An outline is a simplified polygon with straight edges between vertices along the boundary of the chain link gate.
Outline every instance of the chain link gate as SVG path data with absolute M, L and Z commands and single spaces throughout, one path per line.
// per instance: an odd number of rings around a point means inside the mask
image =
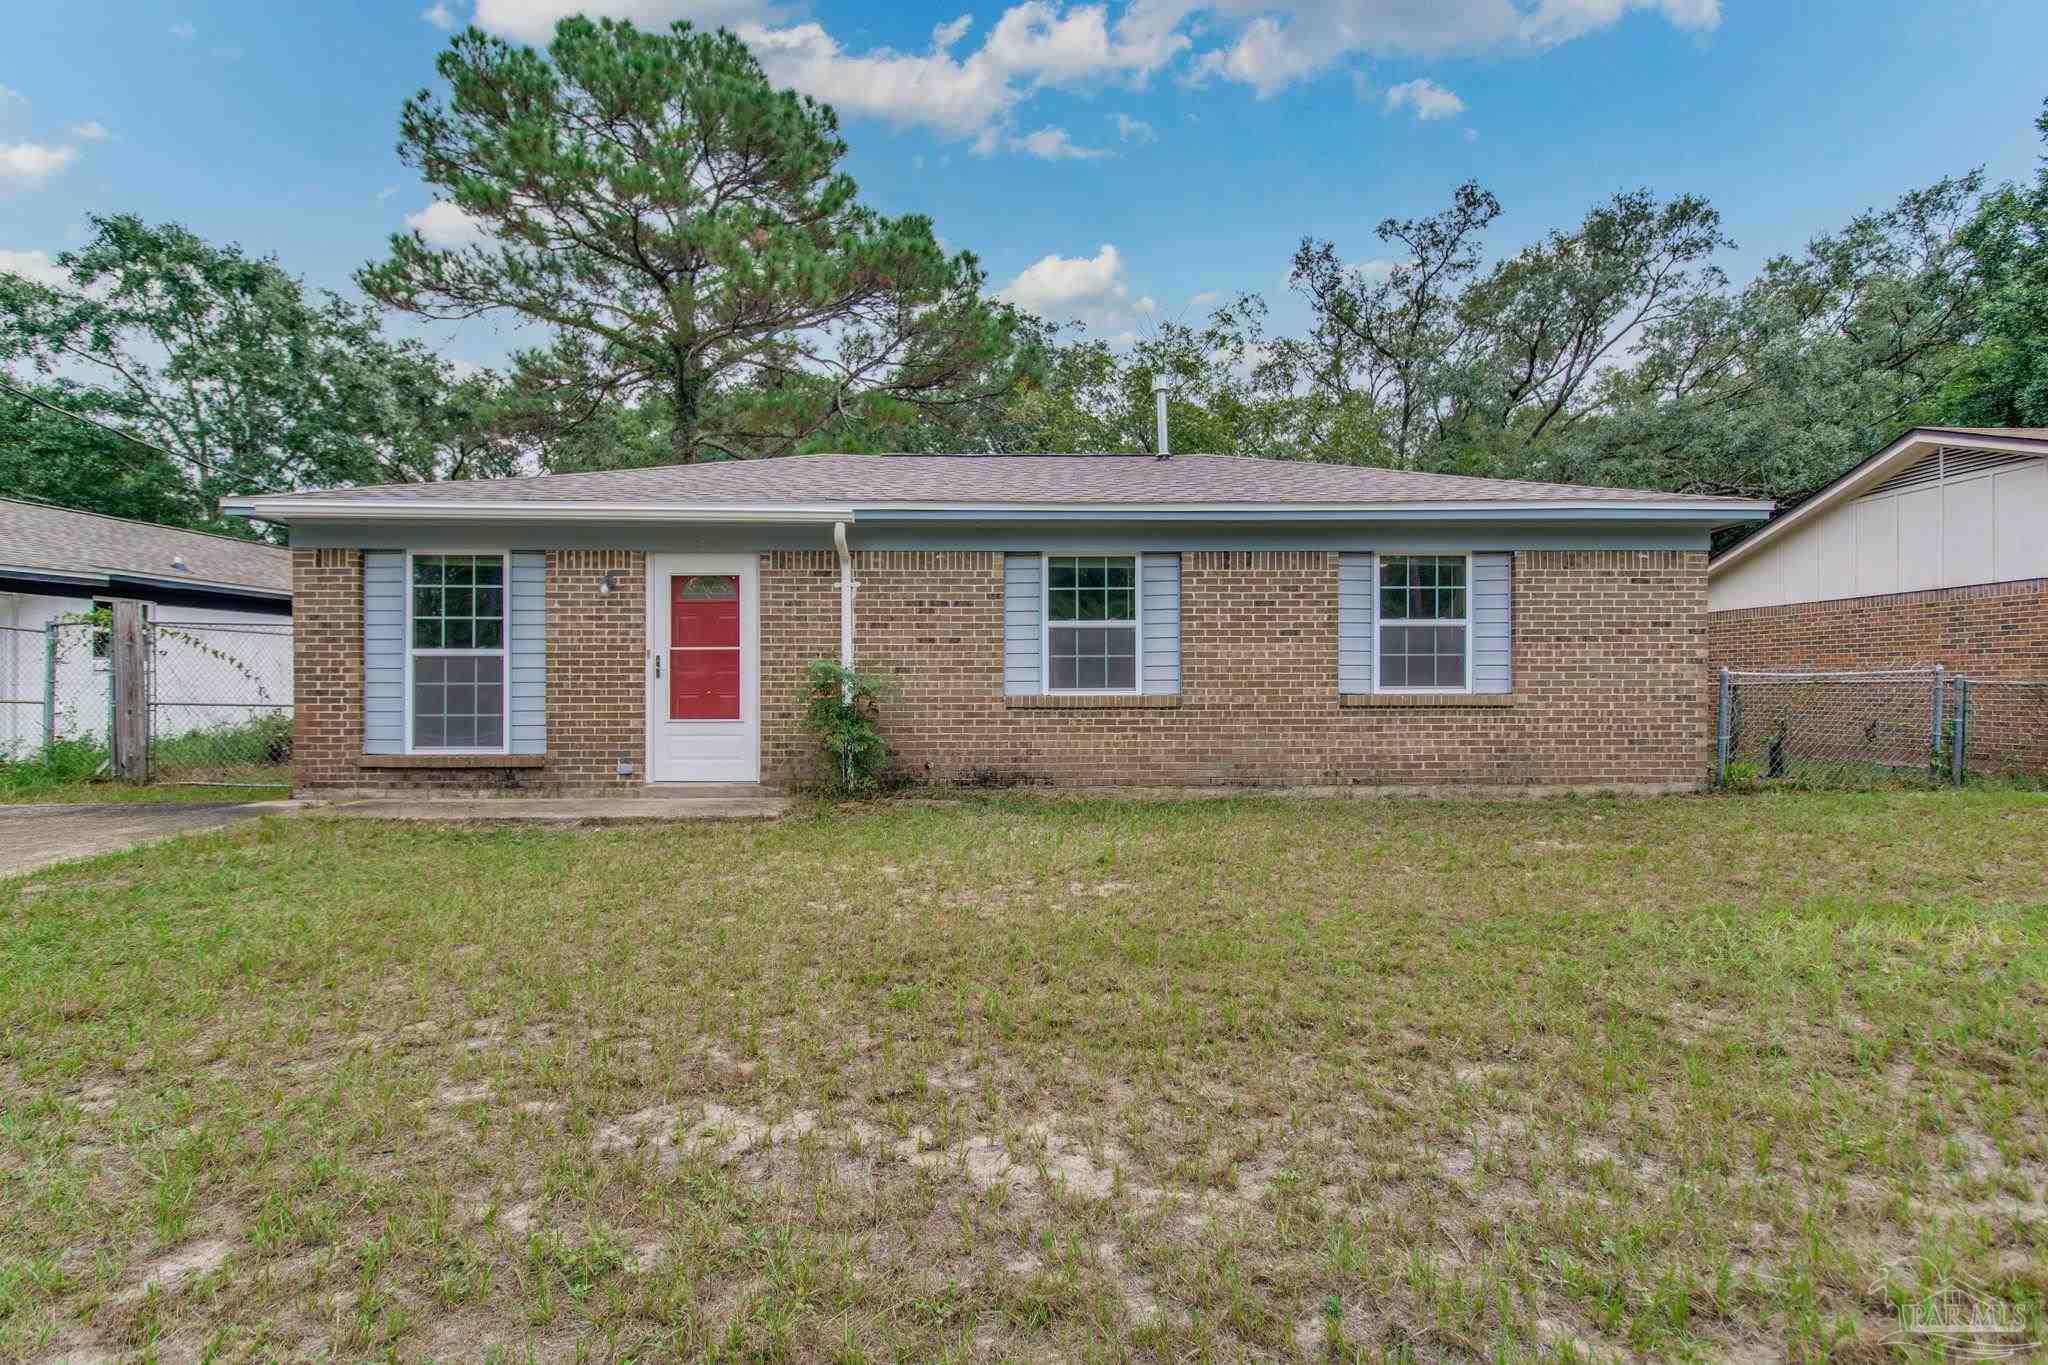
M 245 623 L 219 624 L 166 622 L 146 625 L 148 766 L 151 781 L 229 785 L 282 785 L 290 782 L 293 713 L 292 626 Z
M 1761 781 L 1836 787 L 1912 784 L 1960 784 L 1972 775 L 2005 779 L 2048 777 L 2048 682 L 1973 678 L 1936 668 L 1903 670 L 1784 672 L 1719 670 L 1716 777 L 1721 785 L 1747 785 Z
M 1959 783 L 1971 775 L 2008 780 L 2048 778 L 2048 681 L 1956 677 L 1951 690 L 1950 724 L 1953 779 Z
M 1878 782 L 1947 780 L 1939 761 L 1946 703 L 1946 677 L 1941 669 L 1840 672 L 1739 672 L 1723 669 L 1720 675 L 1717 775 L 1722 785 L 1774 779 L 1818 785 L 1867 785 Z
M 69 744 L 82 749 L 106 750 L 111 732 L 113 697 L 108 631 L 94 622 L 63 620 L 36 627 L 0 627 L 0 761 L 32 760 L 54 744 Z

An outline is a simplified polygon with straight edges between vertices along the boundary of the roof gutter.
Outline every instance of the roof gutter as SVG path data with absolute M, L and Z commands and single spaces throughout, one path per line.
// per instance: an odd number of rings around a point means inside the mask
M 54 586 L 72 586 L 88 588 L 110 588 L 129 583 L 152 589 L 178 589 L 196 592 L 230 594 L 288 602 L 293 599 L 291 590 L 171 575 L 152 575 L 113 569 L 94 571 L 64 571 L 21 566 L 0 565 L 0 577 L 49 583 Z
M 542 520 L 571 522 L 644 523 L 828 524 L 855 520 L 855 508 L 836 504 L 719 504 L 605 503 L 574 501 L 485 502 L 476 500 L 267 498 L 254 496 L 223 499 L 221 507 L 224 514 L 274 522 L 434 522 L 515 523 Z
M 1773 503 L 1745 499 L 1694 503 L 1599 500 L 1564 501 L 1460 502 L 1153 504 L 1099 502 L 1084 504 L 863 504 L 862 519 L 867 522 L 981 519 L 1084 520 L 1310 521 L 1435 520 L 1443 521 L 1670 520 L 1721 525 L 1767 517 Z
M 541 520 L 577 523 L 826 525 L 864 520 L 1069 519 L 1322 521 L 1335 520 L 1673 520 L 1720 525 L 1768 517 L 1773 504 L 1752 498 L 1687 501 L 1590 499 L 1580 500 L 1426 501 L 1343 503 L 1043 503 L 883 502 L 856 504 L 746 504 L 559 501 L 482 502 L 470 500 L 245 498 L 224 499 L 222 509 L 226 514 L 276 522 L 384 523 L 409 522 L 505 524 Z

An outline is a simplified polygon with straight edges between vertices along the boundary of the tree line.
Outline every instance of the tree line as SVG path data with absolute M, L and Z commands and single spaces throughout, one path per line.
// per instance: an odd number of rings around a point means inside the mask
M 1704 198 L 1624 190 L 1512 254 L 1489 255 L 1499 199 L 1477 182 L 1457 186 L 1439 213 L 1377 224 L 1371 265 L 1356 264 L 1361 244 L 1304 238 L 1288 272 L 1307 326 L 1279 334 L 1267 299 L 1248 293 L 1122 346 L 1035 318 L 993 298 L 974 255 L 943 252 L 929 218 L 876 213 L 839 166 L 848 151 L 830 107 L 771 85 L 740 39 L 679 24 L 662 33 L 578 17 L 563 21 L 545 53 L 469 30 L 437 58 L 443 86 L 405 102 L 398 155 L 478 230 L 472 245 L 437 245 L 412 231 L 354 277 L 363 301 L 309 288 L 277 261 L 126 214 L 94 218 L 89 243 L 60 257 L 56 283 L 0 273 L 0 486 L 67 505 L 217 530 L 219 497 L 234 492 L 777 456 L 807 451 L 1143 452 L 1152 448 L 1152 379 L 1169 377 L 1175 449 L 1796 500 L 1910 424 L 2048 425 L 2048 159 L 2030 183 L 1987 184 L 1980 170 L 1954 175 L 1859 216 L 1734 284 L 1716 261 L 1735 245 Z M 500 370 L 467 371 L 384 328 L 389 314 L 441 320 L 507 315 L 545 333 Z

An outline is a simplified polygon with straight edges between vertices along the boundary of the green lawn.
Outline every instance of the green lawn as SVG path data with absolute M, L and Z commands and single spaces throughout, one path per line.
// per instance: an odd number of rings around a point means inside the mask
M 94 1353 L 246 1357 L 883 1359 L 1888 1358 L 1895 1300 L 1962 1277 L 2015 1304 L 2048 1336 L 2048 799 L 2017 793 L 1941 792 L 1483 804 L 1269 799 L 1174 803 L 991 799 L 813 811 L 780 823 L 567 830 L 405 828 L 312 817 L 276 820 L 0 884 L 0 1357 Z

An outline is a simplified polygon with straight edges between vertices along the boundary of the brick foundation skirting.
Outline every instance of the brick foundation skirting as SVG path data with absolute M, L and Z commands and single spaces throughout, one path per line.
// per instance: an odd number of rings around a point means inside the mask
M 1952 671 L 2009 679 L 2048 679 L 2048 579 L 2029 579 L 1935 590 L 1712 612 L 1708 615 L 1712 665 L 1734 669 L 1847 670 L 1945 666 Z
M 1182 692 L 1175 698 L 1007 699 L 1002 692 L 1002 554 L 983 551 L 857 552 L 856 646 L 861 665 L 894 674 L 901 694 L 883 706 L 883 725 L 901 775 L 917 781 L 1216 787 L 1248 785 L 1673 790 L 1702 781 L 1710 738 L 1704 553 L 1534 550 L 1514 556 L 1514 693 L 1507 698 L 1401 699 L 1344 697 L 1337 684 L 1337 555 L 1320 551 L 1187 552 L 1182 561 Z M 644 781 L 646 560 L 638 551 L 552 551 L 547 556 L 548 755 L 536 769 L 367 769 L 361 761 L 361 556 L 353 551 L 294 551 L 298 658 L 297 785 L 307 793 L 361 789 L 619 791 Z M 774 551 L 760 557 L 761 774 L 767 783 L 801 785 L 818 774 L 816 743 L 801 730 L 801 671 L 810 660 L 838 657 L 838 565 L 831 551 Z M 596 590 L 606 572 L 619 586 L 609 595 Z

